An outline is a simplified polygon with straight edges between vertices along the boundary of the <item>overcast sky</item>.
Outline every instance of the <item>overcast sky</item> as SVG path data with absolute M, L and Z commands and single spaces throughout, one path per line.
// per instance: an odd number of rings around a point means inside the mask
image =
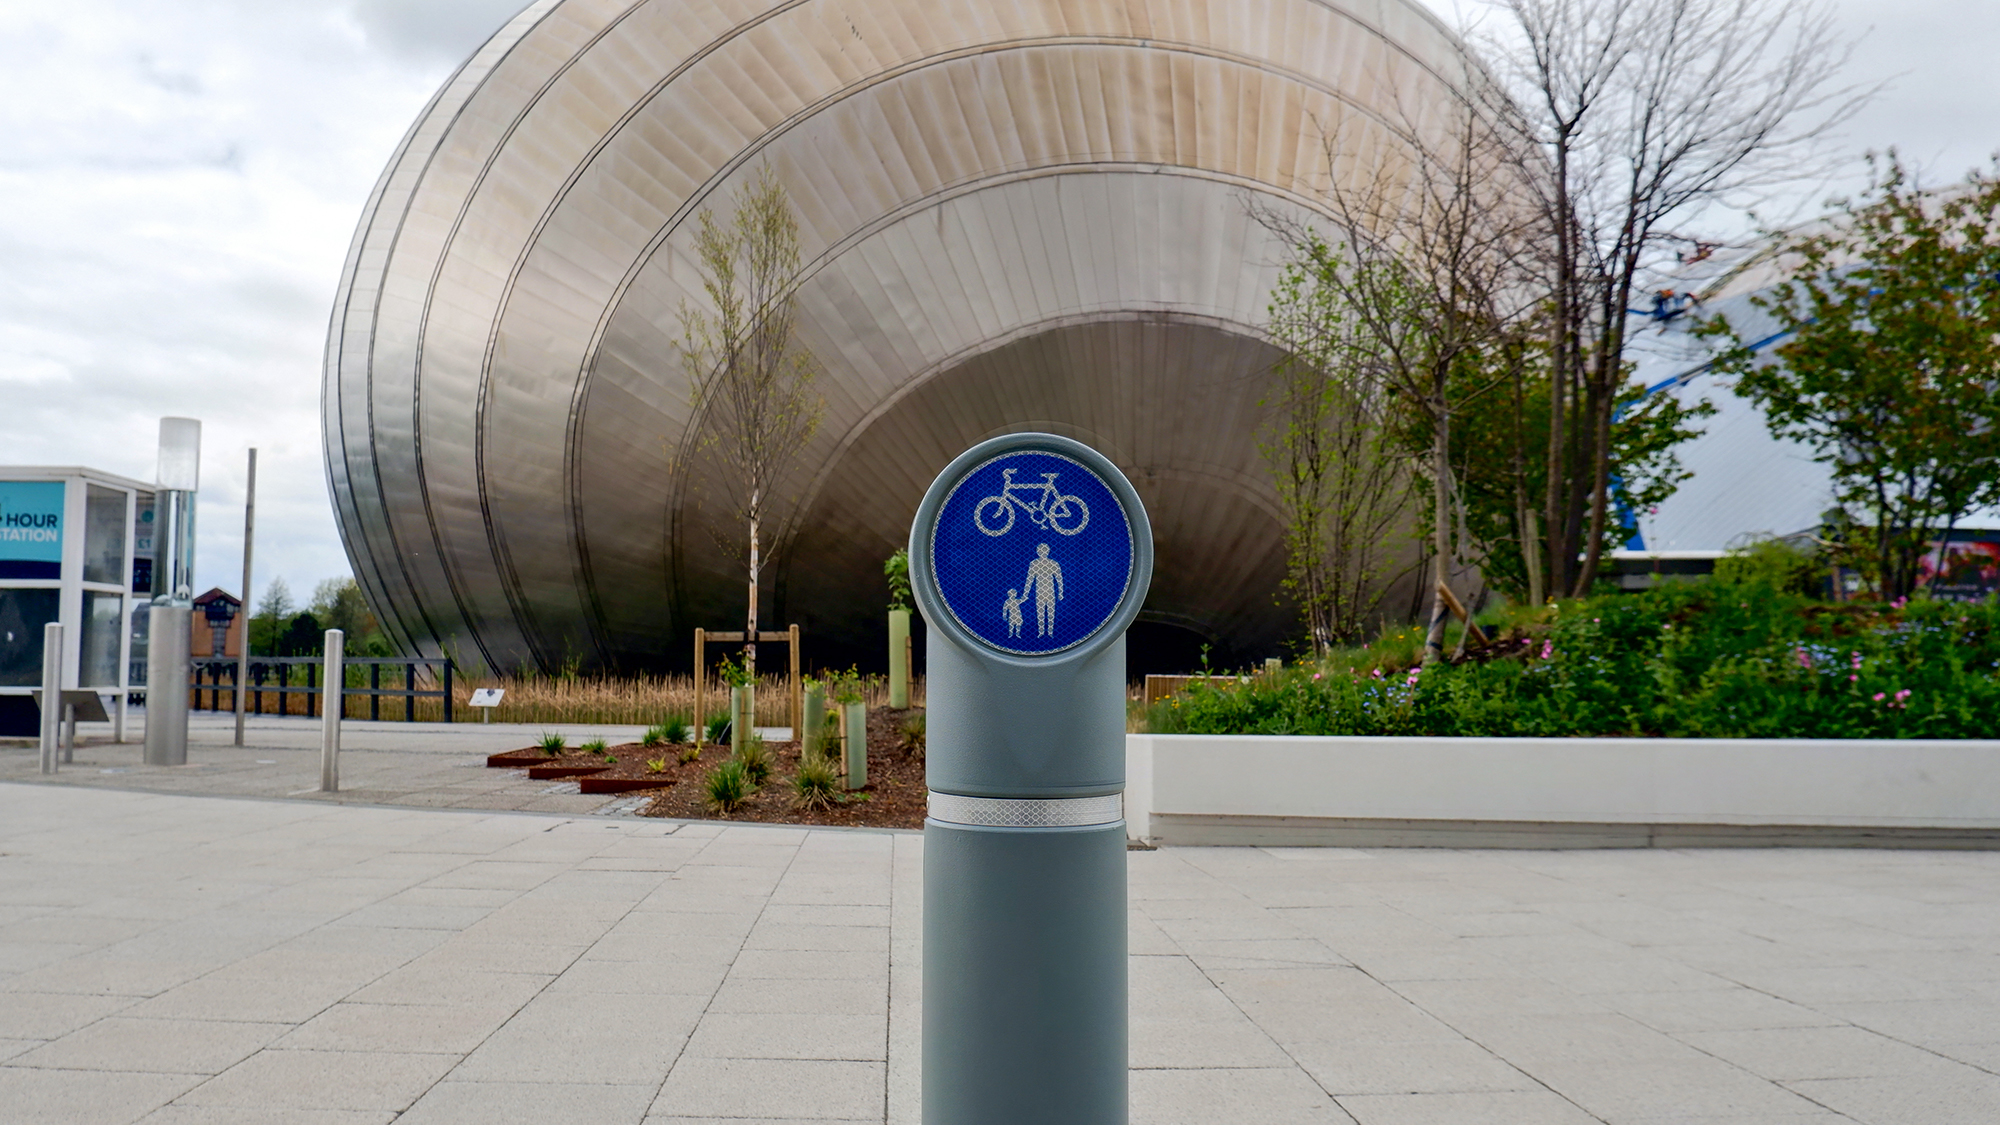
M 282 575 L 302 602 L 319 580 L 348 574 L 325 489 L 317 401 L 324 336 L 341 262 L 369 190 L 402 133 L 450 70 L 521 5 L 514 0 L 157 0 L 0 0 L 0 464 L 80 464 L 150 480 L 160 415 L 189 415 L 205 422 L 196 581 L 233 590 L 239 585 L 245 449 L 260 448 L 257 590 Z M 1894 145 L 1940 180 L 1957 177 L 2000 145 L 2000 4 L 1990 0 L 1839 0 L 1836 9 L 1859 45 L 1851 70 L 1856 83 L 1892 79 L 1892 88 L 1851 126 L 1844 143 L 1853 153 Z M 1450 20 L 1453 0 L 1430 0 Z

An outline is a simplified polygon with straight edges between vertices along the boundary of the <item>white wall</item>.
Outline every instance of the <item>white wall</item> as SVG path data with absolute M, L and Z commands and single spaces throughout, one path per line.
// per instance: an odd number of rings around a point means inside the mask
M 1409 821 L 1544 822 L 1557 824 L 1830 826 L 1851 828 L 2000 829 L 2000 741 L 1332 738 L 1253 736 L 1128 735 L 1127 819 L 1134 836 L 1155 836 L 1153 818 L 1160 815 Z

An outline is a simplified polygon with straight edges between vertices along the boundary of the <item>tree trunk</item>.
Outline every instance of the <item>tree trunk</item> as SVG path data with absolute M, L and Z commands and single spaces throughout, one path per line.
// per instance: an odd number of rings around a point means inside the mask
M 1450 499 L 1448 462 L 1450 419 L 1444 408 L 1444 398 L 1441 392 L 1434 408 L 1433 475 L 1434 479 L 1433 574 L 1432 608 L 1422 661 L 1427 666 L 1441 662 L 1449 611 L 1443 592 L 1448 582 L 1450 563 Z
M 1613 395 L 1607 392 L 1596 395 L 1592 407 L 1591 430 L 1592 435 L 1591 468 L 1592 489 L 1588 537 L 1584 559 L 1577 574 L 1572 596 L 1583 597 L 1589 594 L 1596 577 L 1602 554 L 1602 546 L 1608 518 L 1608 462 L 1610 435 L 1610 417 Z

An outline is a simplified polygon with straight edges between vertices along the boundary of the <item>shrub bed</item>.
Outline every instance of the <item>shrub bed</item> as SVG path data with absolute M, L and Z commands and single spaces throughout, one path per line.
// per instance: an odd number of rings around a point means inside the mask
M 1421 669 L 1410 664 L 1407 629 L 1374 649 L 1345 652 L 1319 665 L 1288 669 L 1274 676 L 1209 676 L 1150 709 L 1146 724 L 1153 733 L 1450 736 L 1646 736 L 1712 738 L 1988 738 L 2000 709 L 2000 614 L 1994 602 L 1828 603 L 1802 597 L 1764 580 L 1711 580 L 1563 603 L 1512 622 L 1495 642 L 1457 662 Z

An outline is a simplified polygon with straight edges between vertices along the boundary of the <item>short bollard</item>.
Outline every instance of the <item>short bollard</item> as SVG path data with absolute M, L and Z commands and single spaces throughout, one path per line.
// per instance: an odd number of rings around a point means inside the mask
M 924 855 L 922 1120 L 927 1125 L 1123 1125 L 1128 1119 L 1128 1033 L 1124 789 L 1125 632 L 1144 601 L 1153 563 L 1148 518 L 1129 482 L 1105 457 L 1076 441 L 1037 433 L 994 438 L 960 455 L 932 484 L 916 514 L 909 551 L 915 598 L 930 631 L 926 657 L 929 812 Z
M 340 726 L 344 708 L 344 631 L 335 629 L 325 632 L 322 721 L 322 767 L 321 792 L 339 792 L 338 758 L 340 745 Z
M 39 768 L 42 774 L 57 773 L 62 706 L 61 685 L 64 649 L 63 626 L 56 621 L 44 625 L 43 658 L 39 712 L 40 723 Z

